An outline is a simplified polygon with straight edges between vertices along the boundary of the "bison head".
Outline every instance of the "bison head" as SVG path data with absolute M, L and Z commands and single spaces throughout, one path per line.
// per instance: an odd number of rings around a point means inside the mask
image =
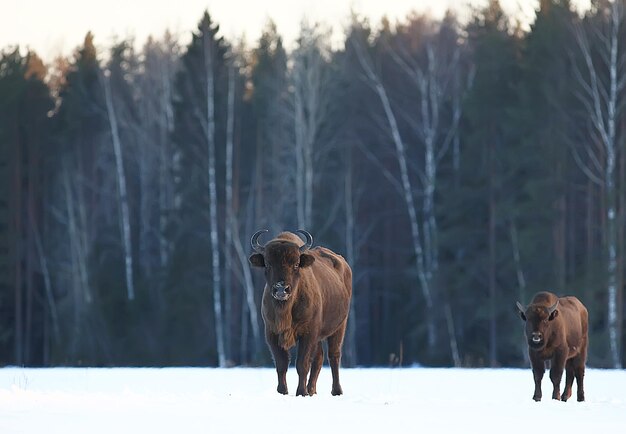
M 522 320 L 526 322 L 525 332 L 530 350 L 540 350 L 544 348 L 551 335 L 552 321 L 558 316 L 559 312 L 557 309 L 559 301 L 558 300 L 551 306 L 547 306 L 540 304 L 532 304 L 526 307 L 517 302 L 518 313 Z
M 312 246 L 313 238 L 307 231 L 301 230 L 295 231 L 306 238 L 306 243 L 301 246 L 287 239 L 277 238 L 269 242 L 265 246 L 261 246 L 258 241 L 259 236 L 268 230 L 263 230 L 255 233 L 250 240 L 254 252 L 248 259 L 253 266 L 264 268 L 267 288 L 271 291 L 272 297 L 277 300 L 283 302 L 296 295 L 300 278 L 300 269 L 308 267 L 314 262 L 315 258 L 306 252 Z

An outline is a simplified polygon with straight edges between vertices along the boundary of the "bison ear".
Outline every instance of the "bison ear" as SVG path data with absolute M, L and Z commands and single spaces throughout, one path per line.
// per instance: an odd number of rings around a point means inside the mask
M 516 302 L 516 304 L 518 309 L 518 313 L 520 317 L 523 321 L 526 321 L 525 310 L 523 306 L 518 302 Z
M 252 254 L 249 258 L 249 262 L 253 265 L 251 266 L 260 267 L 265 267 L 264 257 L 263 255 L 259 253 L 254 253 L 256 254 Z
M 551 321 L 555 319 L 558 316 L 559 312 L 559 311 L 555 309 L 549 316 L 549 320 Z
M 315 260 L 315 257 L 309 254 L 304 253 L 300 255 L 300 259 L 299 266 L 301 268 L 305 268 L 311 266 Z

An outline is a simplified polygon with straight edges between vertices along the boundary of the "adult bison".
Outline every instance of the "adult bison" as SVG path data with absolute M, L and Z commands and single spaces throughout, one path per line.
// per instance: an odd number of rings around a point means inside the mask
M 324 247 L 311 248 L 313 240 L 311 235 L 303 230 L 295 231 L 306 237 L 306 244 L 294 233 L 283 232 L 263 246 L 258 243 L 259 236 L 268 230 L 263 230 L 255 233 L 250 240 L 254 252 L 248 259 L 253 266 L 264 268 L 266 281 L 262 299 L 262 314 L 265 325 L 265 337 L 274 359 L 278 377 L 277 391 L 282 394 L 288 394 L 286 374 L 290 360 L 289 350 L 298 342 L 298 348 L 296 366 L 299 378 L 296 396 L 312 395 L 316 393 L 316 382 L 323 363 L 322 340 L 328 339 L 328 358 L 332 372 L 332 395 L 343 394 L 339 379 L 339 369 L 342 345 L 348 317 L 352 288 L 352 271 L 343 257 Z M 306 381 L 310 371 L 308 386 Z
M 545 368 L 545 360 L 551 360 L 550 377 L 553 384 L 553 399 L 565 401 L 571 396 L 574 377 L 577 382 L 577 401 L 584 401 L 584 392 L 583 381 L 588 344 L 588 313 L 586 307 L 574 296 L 560 297 L 548 292 L 539 292 L 534 297 L 529 305 L 525 307 L 517 302 L 520 317 L 526 322 L 525 333 L 528 342 L 530 359 L 535 383 L 534 400 L 539 402 L 542 398 L 541 383 Z M 560 384 L 564 368 L 566 372 L 565 388 L 563 394 L 559 396 Z

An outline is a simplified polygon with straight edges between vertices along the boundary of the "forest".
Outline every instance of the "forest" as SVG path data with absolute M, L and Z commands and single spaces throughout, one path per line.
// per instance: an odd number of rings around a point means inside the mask
M 621 369 L 625 353 L 624 288 L 626 236 L 626 0 L 594 0 L 587 11 L 577 12 L 568 0 L 541 0 L 529 30 L 503 12 L 497 0 L 462 21 L 451 11 L 442 20 L 414 12 L 398 22 L 371 23 L 354 13 L 341 47 L 333 47 L 325 25 L 303 21 L 296 45 L 288 50 L 271 20 L 256 42 L 227 40 L 207 10 L 186 45 L 167 31 L 139 46 L 129 39 L 102 48 L 90 32 L 72 56 L 45 64 L 35 52 L 12 46 L 0 48 L 0 366 L 270 366 L 260 312 L 263 274 L 249 266 L 250 237 L 256 230 L 309 230 L 315 243 L 344 255 L 353 268 L 353 297 L 343 359 L 344 366 L 526 366 L 527 350 L 515 301 L 527 304 L 538 290 L 578 296 L 590 314 L 589 366 Z

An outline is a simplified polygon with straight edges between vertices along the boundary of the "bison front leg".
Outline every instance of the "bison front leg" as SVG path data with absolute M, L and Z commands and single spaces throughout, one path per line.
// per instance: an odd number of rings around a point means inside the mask
M 297 387 L 296 396 L 308 396 L 309 394 L 306 386 L 306 382 L 311 366 L 312 356 L 313 352 L 317 347 L 318 340 L 310 337 L 301 337 L 298 344 L 298 350 L 296 364 L 297 371 L 299 378 L 298 389 Z
M 572 359 L 566 362 L 565 370 L 566 374 L 565 388 L 561 396 L 561 401 L 567 401 L 570 397 L 572 393 L 572 387 L 574 379 L 574 369 Z
M 557 353 L 552 360 L 550 372 L 550 378 L 553 384 L 553 390 L 552 399 L 560 400 L 560 385 L 564 369 L 565 369 L 566 357 L 564 354 Z
M 545 370 L 545 364 L 543 360 L 536 356 L 532 356 L 532 352 L 530 358 L 531 363 L 534 381 L 535 387 L 534 391 L 533 400 L 537 401 L 541 401 L 542 396 L 541 383 Z
M 288 394 L 288 389 L 286 379 L 286 375 L 290 360 L 289 352 L 283 348 L 278 343 L 278 336 L 270 332 L 266 331 L 266 338 L 274 360 L 278 378 L 278 384 L 277 389 L 278 393 L 285 395 Z
M 319 342 L 313 356 L 311 369 L 308 382 L 307 389 L 309 396 L 316 394 L 316 385 L 319 374 L 322 367 L 323 361 L 323 349 L 322 342 Z

